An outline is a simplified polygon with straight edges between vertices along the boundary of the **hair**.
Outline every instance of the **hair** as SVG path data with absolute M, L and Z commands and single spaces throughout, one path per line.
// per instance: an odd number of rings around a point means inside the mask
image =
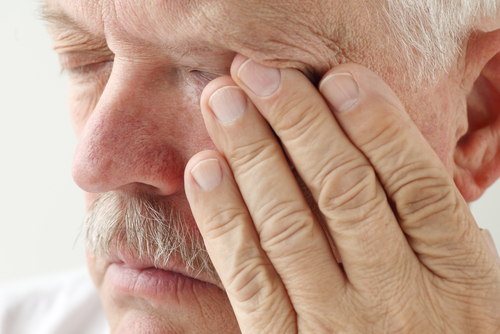
M 206 250 L 201 236 L 195 232 L 187 225 L 182 216 L 169 202 L 146 193 L 120 193 L 111 191 L 107 193 L 100 194 L 93 203 L 86 217 L 83 227 L 87 251 L 93 255 L 115 260 L 118 251 L 128 252 L 130 256 L 140 259 L 145 258 L 152 261 L 156 267 L 167 264 L 171 258 L 184 263 L 188 272 L 198 275 L 202 273 L 217 282 L 220 280 Z
M 436 73 L 440 71 L 447 71 L 462 51 L 463 41 L 474 28 L 474 23 L 481 17 L 495 17 L 498 13 L 500 6 L 500 0 L 384 0 L 384 7 L 383 14 L 386 18 L 387 29 L 395 40 L 400 42 L 395 45 L 397 54 L 402 62 L 408 68 L 406 80 L 411 80 L 415 83 L 434 82 L 436 78 Z

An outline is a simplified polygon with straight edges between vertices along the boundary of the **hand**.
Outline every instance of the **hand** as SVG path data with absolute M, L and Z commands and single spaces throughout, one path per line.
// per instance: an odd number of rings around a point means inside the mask
M 500 269 L 464 201 L 442 163 L 405 111 L 398 98 L 382 79 L 362 66 L 348 64 L 335 67 L 324 76 L 318 91 L 301 72 L 291 69 L 274 69 L 262 66 L 239 55 L 234 59 L 230 77 L 217 78 L 206 87 L 201 97 L 201 107 L 206 126 L 219 151 L 206 151 L 195 155 L 187 165 L 185 177 L 186 191 L 194 216 L 244 334 L 283 333 L 490 333 L 500 331 Z M 316 217 L 289 166 L 289 159 L 315 201 L 320 213 Z M 336 244 L 343 266 L 338 264 L 320 221 Z

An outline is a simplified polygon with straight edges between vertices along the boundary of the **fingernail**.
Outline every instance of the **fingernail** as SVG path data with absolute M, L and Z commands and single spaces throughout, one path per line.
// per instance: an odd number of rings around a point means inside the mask
M 500 265 L 500 257 L 497 250 L 493 239 L 490 232 L 486 229 L 483 229 L 481 232 L 486 241 L 496 260 L 499 265 Z
M 245 84 L 245 85 L 257 95 L 263 97 L 272 95 L 278 88 L 280 84 L 281 78 L 280 70 L 278 69 L 265 66 L 248 59 L 246 62 L 241 65 L 238 71 L 238 76 Z
M 241 89 L 237 87 L 231 86 L 228 86 L 221 88 L 211 95 L 209 102 L 209 105 L 212 110 L 218 119 L 223 123 L 232 121 L 236 119 L 242 115 L 245 111 L 247 107 L 247 99 L 245 95 Z
M 208 159 L 200 162 L 191 170 L 191 174 L 200 187 L 205 190 L 209 190 L 219 186 L 222 180 L 222 173 L 218 159 Z
M 336 111 L 341 112 L 346 111 L 355 105 L 359 98 L 359 89 L 357 84 L 352 75 L 348 73 L 340 73 L 338 74 L 332 74 L 323 80 L 319 88 L 320 92 L 335 109 Z

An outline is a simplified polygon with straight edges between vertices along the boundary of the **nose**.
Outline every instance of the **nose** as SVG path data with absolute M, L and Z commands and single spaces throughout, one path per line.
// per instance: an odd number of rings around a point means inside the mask
M 78 186 L 88 193 L 102 193 L 110 191 L 144 190 L 160 195 L 170 195 L 178 191 L 182 185 L 184 164 L 178 141 L 180 117 L 175 116 L 182 113 L 182 103 L 178 101 L 182 96 L 168 80 L 156 81 L 151 79 L 154 74 L 136 73 L 129 69 L 128 73 L 118 72 L 114 70 L 101 97 L 79 137 L 78 144 L 73 161 L 72 171 L 73 177 Z

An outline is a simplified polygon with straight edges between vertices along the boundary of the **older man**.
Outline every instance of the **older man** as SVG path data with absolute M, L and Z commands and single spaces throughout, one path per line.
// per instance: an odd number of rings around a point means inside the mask
M 440 333 L 492 333 L 500 330 L 500 269 L 465 203 L 477 199 L 500 174 L 500 37 L 499 2 L 495 0 L 456 0 L 452 2 L 413 0 L 243 1 L 229 0 L 203 1 L 47 0 L 45 13 L 58 55 L 70 78 L 69 105 L 79 142 L 73 165 L 74 180 L 85 191 L 89 212 L 86 228 L 89 270 L 100 295 L 112 333 L 376 333 L 397 332 Z

